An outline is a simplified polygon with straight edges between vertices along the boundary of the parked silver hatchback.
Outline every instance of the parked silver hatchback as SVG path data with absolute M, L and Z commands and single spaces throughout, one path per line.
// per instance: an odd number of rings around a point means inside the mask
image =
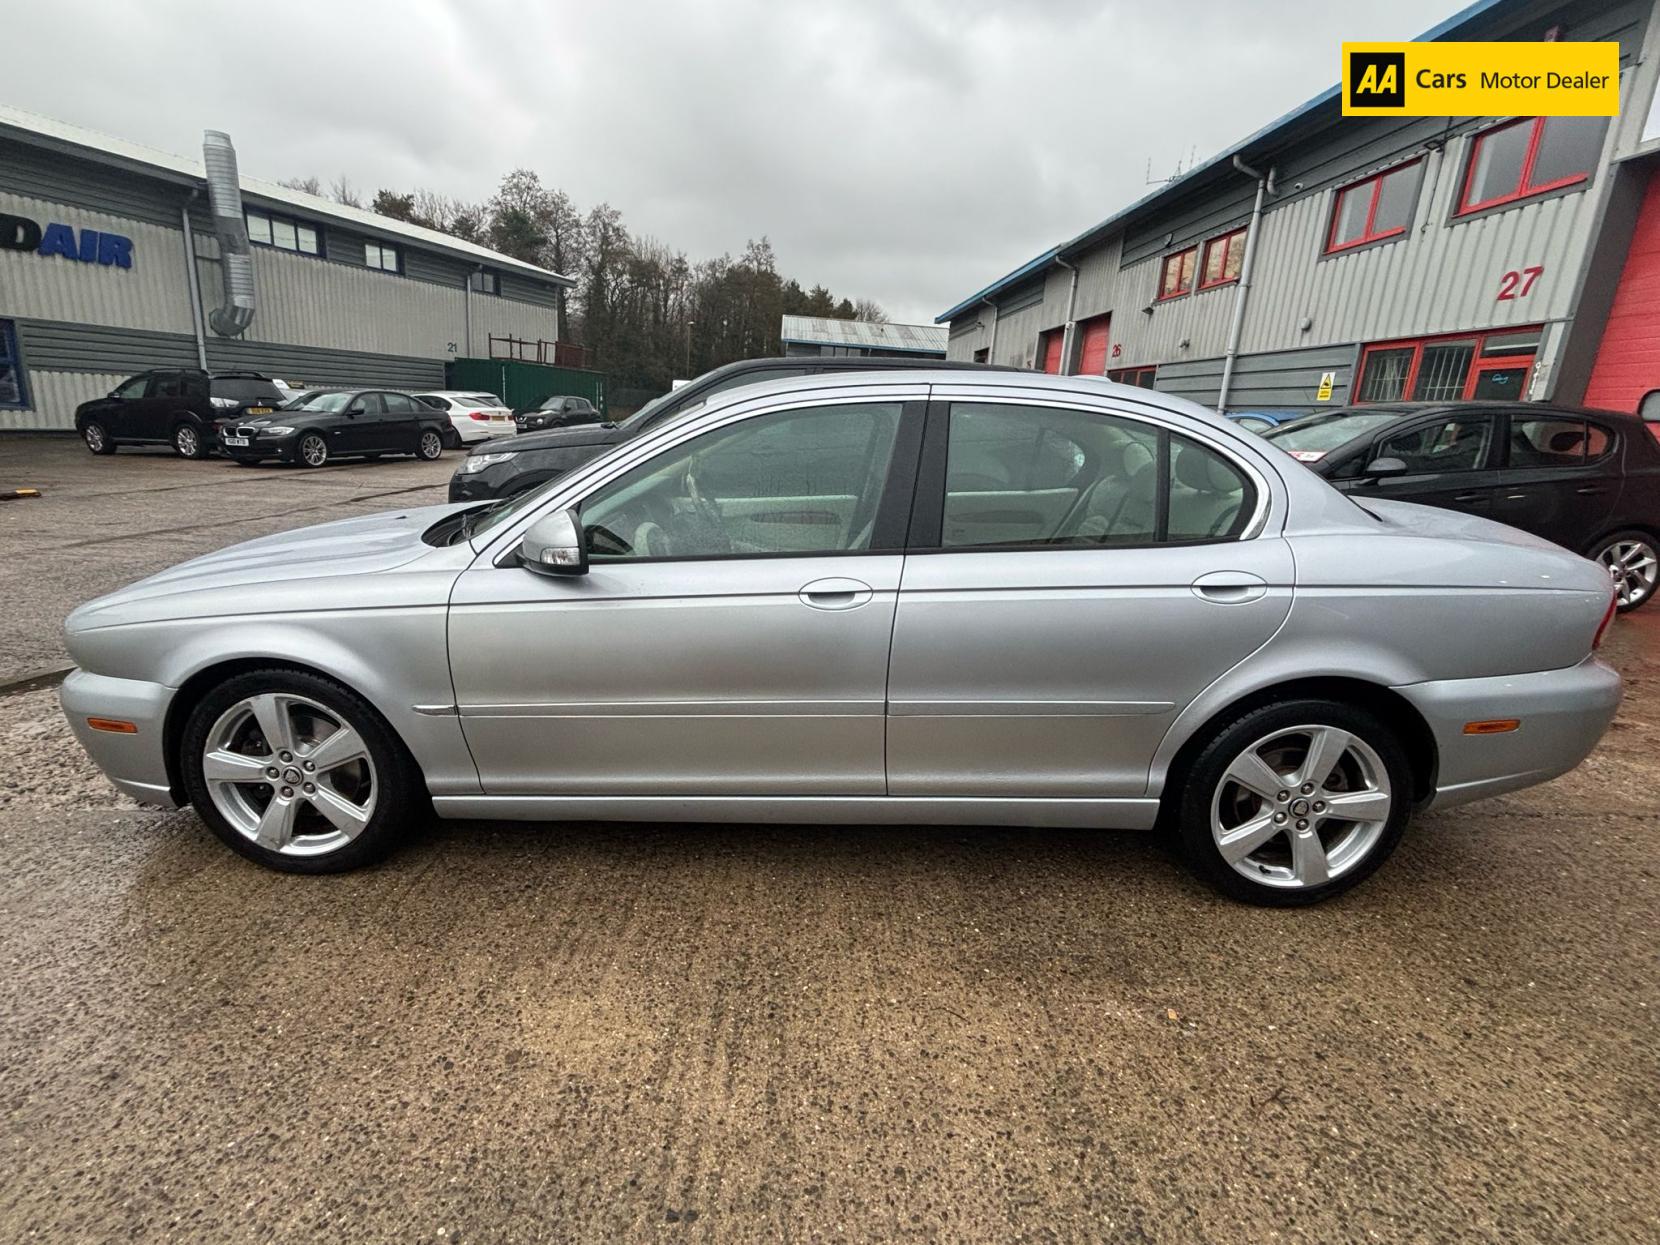
M 1199 872 L 1233 896 L 1266 904 L 1308 903 L 1355 885 L 1391 853 L 1413 809 L 1448 806 L 1542 782 L 1575 766 L 1597 742 L 1619 703 L 1619 678 L 1592 653 L 1613 611 L 1607 573 L 1572 553 L 1495 523 L 1399 503 L 1356 504 L 1268 444 L 1182 400 L 1093 378 L 921 371 L 800 378 L 735 390 L 531 493 L 504 503 L 447 505 L 338 522 L 242 544 L 174 568 L 75 610 L 66 627 L 78 670 L 63 684 L 63 707 L 87 750 L 124 791 L 149 802 L 190 805 L 235 851 L 276 868 L 313 873 L 357 866 L 386 853 L 428 804 L 449 817 L 895 823 L 1169 828 Z

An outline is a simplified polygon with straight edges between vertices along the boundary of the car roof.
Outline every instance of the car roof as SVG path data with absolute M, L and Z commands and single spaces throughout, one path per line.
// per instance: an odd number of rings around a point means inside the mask
M 1428 414 L 1451 413 L 1489 413 L 1498 412 L 1551 413 L 1582 417 L 1593 417 L 1639 422 L 1640 418 L 1632 413 L 1560 403 L 1516 400 L 1443 400 L 1427 401 L 1353 404 L 1310 413 L 1310 415 L 1365 414 L 1395 414 L 1404 417 Z

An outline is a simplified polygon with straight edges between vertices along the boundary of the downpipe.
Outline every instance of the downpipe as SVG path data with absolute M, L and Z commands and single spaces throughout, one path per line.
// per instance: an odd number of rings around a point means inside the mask
M 1079 277 L 1079 270 L 1076 266 L 1057 256 L 1055 262 L 1060 266 L 1070 271 L 1070 284 L 1063 328 L 1062 351 L 1060 375 L 1072 375 L 1073 343 L 1075 325 L 1074 318 L 1075 306 Z
M 1225 354 L 1216 412 L 1219 416 L 1225 414 L 1229 397 L 1243 329 L 1244 320 L 1252 277 L 1259 230 L 1266 195 L 1275 193 L 1275 168 L 1271 165 L 1266 174 L 1259 173 L 1235 155 L 1231 161 L 1237 170 L 1258 181 L 1253 208 L 1247 230 L 1246 243 Z

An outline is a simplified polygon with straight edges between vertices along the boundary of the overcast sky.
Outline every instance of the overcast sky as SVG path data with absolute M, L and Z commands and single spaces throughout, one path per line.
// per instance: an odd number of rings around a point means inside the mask
M 1155 177 L 1226 147 L 1337 80 L 1340 41 L 1408 39 L 1459 8 L 1456 0 L 1047 0 L 651 0 L 585 0 L 581 3 L 293 0 L 272 4 L 56 0 L 7 6 L 2 97 L 12 104 L 175 152 L 198 153 L 204 127 L 230 131 L 246 174 L 268 178 L 347 175 L 362 189 L 426 186 L 468 199 L 485 199 L 502 172 L 523 164 L 586 207 L 609 200 L 635 232 L 653 235 L 697 259 L 740 250 L 748 237 L 770 235 L 785 273 L 851 297 L 872 296 L 897 320 L 929 321 L 957 300 L 1144 194 L 1149 160 Z

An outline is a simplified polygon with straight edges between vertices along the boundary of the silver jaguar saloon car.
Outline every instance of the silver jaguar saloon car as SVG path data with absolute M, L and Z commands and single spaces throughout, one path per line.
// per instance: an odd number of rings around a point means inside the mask
M 178 566 L 76 609 L 66 627 L 77 669 L 62 686 L 62 704 L 83 745 L 123 791 L 151 804 L 190 805 L 230 848 L 273 868 L 316 874 L 382 857 L 429 807 L 444 817 L 883 824 L 934 823 L 1157 829 L 1176 836 L 1196 871 L 1233 897 L 1276 906 L 1314 902 L 1357 884 L 1392 852 L 1413 810 L 1445 807 L 1542 782 L 1573 768 L 1597 743 L 1619 703 L 1619 677 L 1593 655 L 1614 605 L 1608 573 L 1585 559 L 1511 528 L 1443 511 L 1340 494 L 1273 446 L 1185 401 L 1095 378 L 920 370 L 798 378 L 735 389 L 533 491 L 504 502 L 445 505 L 340 521 L 241 544 Z

